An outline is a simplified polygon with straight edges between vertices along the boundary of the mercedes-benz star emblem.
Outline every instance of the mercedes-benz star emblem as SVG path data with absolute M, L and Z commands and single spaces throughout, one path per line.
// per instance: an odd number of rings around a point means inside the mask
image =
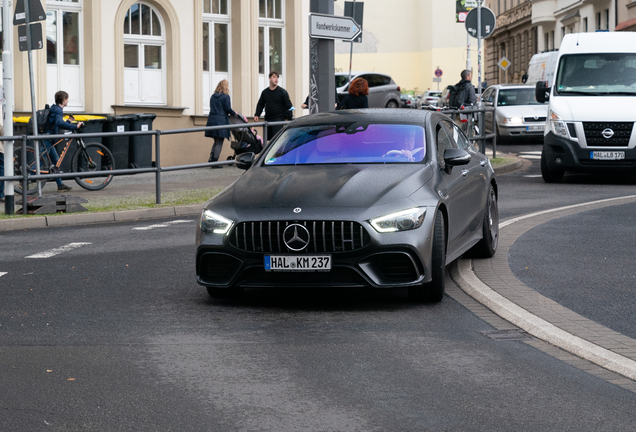
M 611 129 L 609 128 L 607 128 L 602 131 L 602 136 L 607 139 L 609 139 L 614 136 L 614 131 Z
M 310 240 L 310 236 L 309 232 L 305 226 L 298 224 L 292 224 L 287 226 L 283 233 L 283 240 L 286 246 L 291 250 L 296 252 L 301 251 L 306 248 Z
M 294 208 L 293 212 L 295 213 L 299 213 L 303 210 L 299 207 L 295 208 Z

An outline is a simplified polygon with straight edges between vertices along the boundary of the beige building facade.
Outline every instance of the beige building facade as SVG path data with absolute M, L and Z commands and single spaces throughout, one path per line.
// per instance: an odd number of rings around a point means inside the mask
M 392 2 L 384 0 L 364 0 L 363 43 L 354 43 L 352 66 L 353 71 L 373 71 L 390 75 L 403 90 L 414 90 L 420 93 L 428 89 L 437 90 L 438 83 L 433 82 L 435 70 L 439 67 L 443 73 L 439 86 L 440 90 L 459 81 L 461 71 L 467 68 L 467 34 L 464 24 L 455 22 L 455 2 L 448 0 L 403 0 Z M 336 42 L 336 56 L 335 61 L 336 71 L 349 71 L 351 43 Z M 477 40 L 471 37 L 471 64 L 474 71 L 474 83 L 477 77 Z M 339 0 L 335 4 L 335 14 L 343 15 L 344 2 Z
M 64 90 L 71 96 L 65 112 L 105 115 L 119 115 L 143 112 L 157 114 L 152 128 L 163 130 L 204 126 L 209 108 L 209 99 L 219 81 L 226 78 L 230 83 L 232 107 L 249 118 L 253 115 L 260 93 L 268 84 L 267 74 L 274 70 L 281 74 L 280 84 L 287 89 L 295 106 L 301 106 L 308 89 L 308 27 L 309 0 L 42 0 L 47 18 L 43 25 L 45 47 L 33 54 L 37 107 L 53 103 L 55 91 Z M 174 165 L 206 161 L 213 141 L 197 134 L 165 136 L 162 140 L 162 165 Z M 31 105 L 27 54 L 17 50 L 17 30 L 14 26 L 15 115 L 30 114 Z M 223 157 L 231 152 L 226 142 Z
M 615 30 L 618 31 L 636 31 L 636 1 L 632 0 L 617 0 L 617 24 Z

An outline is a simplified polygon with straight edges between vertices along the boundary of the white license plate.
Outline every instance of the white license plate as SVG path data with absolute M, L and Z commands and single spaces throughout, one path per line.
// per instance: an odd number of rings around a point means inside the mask
M 266 271 L 331 271 L 331 255 L 272 255 L 274 256 L 266 255 L 264 257 L 264 267 Z
M 594 160 L 620 160 L 625 159 L 625 151 L 590 151 L 590 158 Z
M 527 126 L 527 132 L 542 132 L 544 129 L 544 125 L 538 125 L 534 126 Z

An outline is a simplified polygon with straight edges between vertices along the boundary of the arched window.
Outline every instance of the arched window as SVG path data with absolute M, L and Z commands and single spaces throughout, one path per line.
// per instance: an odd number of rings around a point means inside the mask
M 284 0 L 259 0 L 259 78 L 259 86 L 260 90 L 266 88 L 269 84 L 268 74 L 273 71 L 279 73 L 279 85 L 285 86 L 284 64 L 285 60 L 284 42 Z
M 132 5 L 125 15 L 123 26 L 124 40 L 124 99 L 127 104 L 147 104 L 166 105 L 166 100 L 165 32 L 162 18 L 155 8 L 147 4 L 140 2 Z
M 47 60 L 47 100 L 49 104 L 54 104 L 54 94 L 59 90 L 65 90 L 69 95 L 68 111 L 82 111 L 84 107 L 83 40 L 82 6 L 79 0 L 47 0 L 46 7 L 46 38 Z
M 219 82 L 224 79 L 230 80 L 231 54 L 230 42 L 231 38 L 230 18 L 230 0 L 203 0 L 203 6 L 203 110 L 207 113 L 209 109 L 209 99 Z

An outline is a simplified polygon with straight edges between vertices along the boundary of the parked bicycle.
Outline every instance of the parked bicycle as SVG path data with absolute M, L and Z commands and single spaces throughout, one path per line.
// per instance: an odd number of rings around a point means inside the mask
M 94 191 L 104 189 L 111 181 L 114 176 L 106 173 L 115 169 L 114 158 L 109 149 L 103 145 L 95 142 L 85 143 L 80 134 L 73 130 L 72 137 L 60 139 L 51 148 L 63 148 L 56 164 L 53 164 L 49 154 L 50 150 L 45 149 L 43 145 L 39 145 L 40 155 L 40 174 L 47 174 L 61 173 L 60 167 L 72 148 L 77 147 L 70 162 L 70 172 L 77 173 L 88 172 L 105 171 L 104 176 L 90 177 L 83 177 L 79 175 L 74 178 L 78 185 L 87 190 Z M 30 176 L 36 174 L 36 166 L 35 147 L 28 145 L 27 150 L 27 170 Z M 14 172 L 18 175 L 22 175 L 22 145 L 17 143 L 14 147 Z M 27 184 L 27 194 L 37 193 L 37 181 L 29 178 Z M 14 181 L 14 187 L 18 193 L 22 194 L 22 181 Z M 50 179 L 40 179 L 42 186 Z

